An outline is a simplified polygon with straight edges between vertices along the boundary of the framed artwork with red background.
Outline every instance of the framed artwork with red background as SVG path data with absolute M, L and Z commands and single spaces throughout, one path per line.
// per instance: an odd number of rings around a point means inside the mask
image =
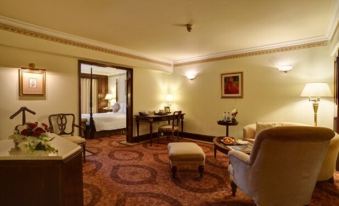
M 234 73 L 225 73 L 221 74 L 221 98 L 242 98 L 243 96 L 243 72 L 236 72 Z

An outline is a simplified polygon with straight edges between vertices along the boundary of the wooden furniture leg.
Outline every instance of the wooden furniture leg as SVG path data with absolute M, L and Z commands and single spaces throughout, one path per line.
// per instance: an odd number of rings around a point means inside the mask
M 237 186 L 232 180 L 231 182 L 232 196 L 235 197 L 237 188 Z
M 172 177 L 175 178 L 176 177 L 177 167 L 176 166 L 172 166 L 171 171 L 172 169 Z
M 82 146 L 83 152 L 83 161 L 86 162 L 86 155 L 85 157 L 86 153 L 86 144 L 85 142 Z
M 200 165 L 198 168 L 200 175 L 201 179 L 203 177 L 204 171 L 204 166 Z

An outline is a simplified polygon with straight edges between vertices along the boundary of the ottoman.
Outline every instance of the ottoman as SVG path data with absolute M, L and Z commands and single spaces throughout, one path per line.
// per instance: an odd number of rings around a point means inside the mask
M 171 169 L 173 178 L 175 178 L 177 169 L 177 167 L 184 166 L 195 166 L 197 167 L 201 177 L 203 176 L 205 161 L 205 154 L 201 147 L 196 144 L 197 143 L 187 142 L 178 142 L 174 143 L 169 143 L 168 146 L 168 151 Z

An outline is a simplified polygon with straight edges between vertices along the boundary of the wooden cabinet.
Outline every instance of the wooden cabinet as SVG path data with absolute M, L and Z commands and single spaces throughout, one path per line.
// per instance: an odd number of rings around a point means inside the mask
M 18 150 L 13 150 L 13 141 L 9 140 L 0 140 L 0 206 L 83 206 L 83 187 L 82 164 L 82 152 L 81 147 L 54 134 L 55 138 L 51 141 L 51 145 L 59 150 L 57 154 L 49 154 L 45 155 L 30 153 L 26 154 Z
M 81 150 L 65 160 L 0 160 L 0 203 L 4 206 L 17 206 L 21 205 L 30 206 L 83 206 L 83 192 L 82 169 L 82 161 Z

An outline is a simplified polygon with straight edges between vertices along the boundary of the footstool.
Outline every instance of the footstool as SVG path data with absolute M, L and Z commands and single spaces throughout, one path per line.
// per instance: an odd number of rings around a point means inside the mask
M 173 178 L 175 178 L 178 165 L 179 166 L 185 166 L 190 165 L 197 166 L 200 173 L 200 177 L 204 176 L 203 175 L 205 162 L 205 154 L 201 147 L 196 144 L 197 143 L 187 142 L 178 142 L 174 143 L 169 143 L 168 146 L 168 151 L 171 169 Z

